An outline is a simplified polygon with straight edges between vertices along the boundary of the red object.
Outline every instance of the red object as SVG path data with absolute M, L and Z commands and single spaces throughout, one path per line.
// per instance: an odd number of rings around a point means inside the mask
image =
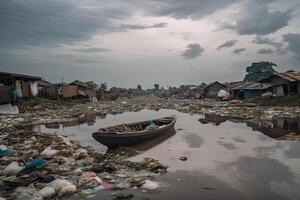
M 236 99 L 232 100 L 228 103 L 233 104 L 240 104 L 242 102 L 240 100 Z
M 104 188 L 105 189 L 110 189 L 114 186 L 112 184 L 105 182 L 103 182 L 102 185 Z

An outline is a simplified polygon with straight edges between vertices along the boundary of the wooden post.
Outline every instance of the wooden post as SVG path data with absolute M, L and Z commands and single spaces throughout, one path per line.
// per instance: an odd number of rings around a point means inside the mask
M 289 81 L 287 81 L 287 86 L 288 92 L 288 96 L 290 96 L 290 92 Z

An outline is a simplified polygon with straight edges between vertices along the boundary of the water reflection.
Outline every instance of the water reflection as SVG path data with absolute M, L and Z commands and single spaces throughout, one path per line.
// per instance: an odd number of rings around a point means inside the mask
M 229 150 L 238 150 L 239 148 L 238 147 L 233 144 L 235 143 L 229 143 L 221 141 L 218 142 L 218 143 L 225 148 Z
M 203 124 L 211 123 L 217 126 L 218 126 L 224 122 L 225 122 L 229 119 L 227 117 L 216 114 L 212 113 L 214 114 L 206 114 L 202 117 L 204 118 L 200 118 L 199 121 Z
M 178 132 L 148 142 L 129 149 L 119 149 L 121 153 L 128 153 L 129 160 L 137 161 L 147 157 L 157 159 L 169 166 L 169 174 L 158 179 L 171 185 L 170 187 L 162 189 L 162 192 L 155 194 L 138 194 L 134 197 L 146 197 L 152 199 L 197 199 L 201 198 L 208 199 L 295 199 L 300 196 L 298 188 L 300 187 L 300 158 L 299 154 L 300 148 L 300 142 L 281 141 L 275 140 L 261 133 L 257 127 L 244 123 L 237 123 L 230 120 L 224 121 L 219 118 L 212 123 L 203 124 L 198 122 L 199 118 L 203 119 L 207 116 L 191 115 L 172 110 L 161 110 L 157 111 L 144 110 L 137 112 L 131 112 L 115 115 L 108 115 L 103 119 L 96 117 L 94 124 L 90 126 L 86 123 L 69 127 L 60 125 L 59 129 L 48 128 L 44 126 L 34 127 L 42 132 L 55 132 L 67 135 L 85 145 L 90 145 L 100 151 L 106 152 L 106 148 L 91 137 L 92 132 L 100 128 L 117 124 L 132 122 L 173 115 L 177 117 L 175 128 Z M 285 126 L 286 122 L 281 123 L 273 122 L 267 127 L 271 128 L 275 127 L 295 132 L 295 125 Z M 184 162 L 178 159 L 183 155 L 189 159 Z M 295 123 L 295 121 L 284 119 L 289 123 Z M 200 188 L 215 188 L 215 190 L 209 190 Z M 104 193 L 100 192 L 97 200 Z M 264 122 L 258 125 L 263 126 Z
M 239 121 L 241 122 L 246 122 L 247 126 L 251 127 L 254 131 L 258 131 L 263 133 L 268 136 L 274 138 L 278 138 L 291 133 L 298 134 L 300 134 L 300 118 L 282 118 L 279 117 L 275 118 L 270 121 L 262 120 L 258 121 Z M 216 114 L 212 113 L 214 114 L 206 114 L 202 116 L 199 120 L 201 124 L 212 124 L 218 126 L 223 123 L 227 121 L 233 121 L 230 117 L 227 117 Z M 235 122 L 240 122 L 236 120 L 235 120 L 234 121 Z
M 240 181 L 236 182 L 243 191 L 248 194 L 251 199 L 294 199 L 300 196 L 300 192 L 298 189 L 298 185 L 295 179 L 294 173 L 290 169 L 289 167 L 283 164 L 276 159 L 268 158 L 241 157 L 237 160 L 229 163 L 224 163 L 220 164 L 219 169 L 226 172 L 232 178 Z
M 200 147 L 204 142 L 204 140 L 198 135 L 200 134 L 188 132 L 182 135 L 183 138 L 186 142 L 190 148 L 200 148 Z
M 268 122 L 264 121 L 260 121 L 257 125 L 257 123 L 247 123 L 248 126 L 253 128 L 253 130 L 258 131 L 259 131 L 270 137 L 274 138 L 278 138 L 291 133 L 300 134 L 300 118 L 274 118 L 272 121 Z
M 58 122 L 46 123 L 45 126 L 46 128 L 51 129 L 58 129 L 62 126 L 63 128 L 77 126 L 82 124 L 86 124 L 90 126 L 94 125 L 96 121 L 97 117 L 101 119 L 105 118 L 105 115 L 99 115 L 98 117 L 96 113 L 86 113 L 88 114 L 84 114 L 74 117 L 73 119 L 62 122 Z
M 118 154 L 124 157 L 132 157 L 142 153 L 164 142 L 176 134 L 176 132 L 174 129 L 160 136 L 154 138 L 150 140 L 140 144 L 131 146 L 129 147 L 120 147 L 113 149 L 108 149 L 107 153 L 113 153 Z

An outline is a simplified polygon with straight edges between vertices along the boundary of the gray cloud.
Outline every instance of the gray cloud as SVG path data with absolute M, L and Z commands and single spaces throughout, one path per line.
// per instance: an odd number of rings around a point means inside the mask
M 254 34 L 261 35 L 265 35 L 276 32 L 278 30 L 288 25 L 289 20 L 292 18 L 292 10 L 284 11 L 286 12 L 280 11 L 271 11 L 269 5 L 273 0 L 262 1 L 256 0 L 249 0 L 241 9 L 237 16 L 237 20 L 232 24 L 227 24 L 223 27 L 234 30 L 241 35 L 249 35 Z
M 260 36 L 256 36 L 256 37 L 253 41 L 253 43 L 260 44 L 265 44 L 273 46 L 276 48 L 281 48 L 283 45 L 283 43 L 277 42 L 276 43 L 275 39 L 271 39 L 266 37 Z
M 287 42 L 288 46 L 288 50 L 292 52 L 297 60 L 300 60 L 300 34 L 290 33 L 286 34 L 285 34 L 282 36 L 284 41 Z
M 131 0 L 128 2 L 133 2 L 137 5 L 143 8 L 146 14 L 158 16 L 169 16 L 178 19 L 187 18 L 198 19 L 207 15 L 215 12 L 228 6 L 238 1 L 236 0 L 212 0 L 208 1 L 204 0 L 184 0 L 186 1 L 178 0 L 166 0 L 162 1 L 154 0 Z
M 17 47 L 29 45 L 30 46 L 51 45 L 68 44 L 89 39 L 93 34 L 101 32 L 110 32 L 115 29 L 113 20 L 121 18 L 130 15 L 127 11 L 119 8 L 109 7 L 97 7 L 93 8 L 81 4 L 80 6 L 75 4 L 76 2 L 69 0 L 60 1 L 54 0 L 24 0 L 20 1 L 12 0 L 4 0 L 0 2 L 0 42 L 2 47 Z
M 163 28 L 167 27 L 168 23 L 155 23 L 157 24 L 149 25 L 133 24 L 123 24 L 121 25 L 121 29 L 127 29 L 140 30 L 154 28 Z
M 260 54 L 272 54 L 275 52 L 270 48 L 266 48 L 268 49 L 261 49 L 257 50 L 257 53 Z
M 204 50 L 199 44 L 190 44 L 186 47 L 188 48 L 180 55 L 186 59 L 194 59 L 200 56 Z
M 247 50 L 244 48 L 236 48 L 238 49 L 234 49 L 233 52 L 233 53 L 238 55 L 243 52 Z
M 109 52 L 113 51 L 113 49 L 101 48 L 94 48 L 96 47 L 92 48 L 79 49 L 75 49 L 71 50 L 74 51 L 84 53 L 94 53 L 105 52 Z
M 254 43 L 261 45 L 269 45 L 275 48 L 277 53 L 282 54 L 282 55 L 287 53 L 287 51 L 282 42 L 277 42 L 274 38 L 272 39 L 266 37 L 260 36 L 255 36 L 257 37 L 253 40 L 253 44 Z
M 219 50 L 223 48 L 228 48 L 234 46 L 237 42 L 237 40 L 229 40 L 223 43 L 224 44 L 219 45 L 217 49 Z
M 72 60 L 69 62 L 80 64 L 89 64 L 98 63 L 99 61 L 87 58 L 80 58 Z

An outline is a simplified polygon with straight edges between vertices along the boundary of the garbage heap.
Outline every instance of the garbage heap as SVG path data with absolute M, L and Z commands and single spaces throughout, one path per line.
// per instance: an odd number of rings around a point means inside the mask
M 0 130 L 1 141 L 0 148 L 0 199 L 18 199 L 22 200 L 31 199 L 40 200 L 56 196 L 59 197 L 72 194 L 77 194 L 89 196 L 96 192 L 103 190 L 121 190 L 129 188 L 145 191 L 158 189 L 159 183 L 152 181 L 155 177 L 167 172 L 167 166 L 163 165 L 156 160 L 150 158 L 146 158 L 141 162 L 132 162 L 117 154 L 101 154 L 94 151 L 88 147 L 85 148 L 63 136 L 55 134 L 46 134 L 28 131 L 13 129 L 7 129 L 5 130 Z

